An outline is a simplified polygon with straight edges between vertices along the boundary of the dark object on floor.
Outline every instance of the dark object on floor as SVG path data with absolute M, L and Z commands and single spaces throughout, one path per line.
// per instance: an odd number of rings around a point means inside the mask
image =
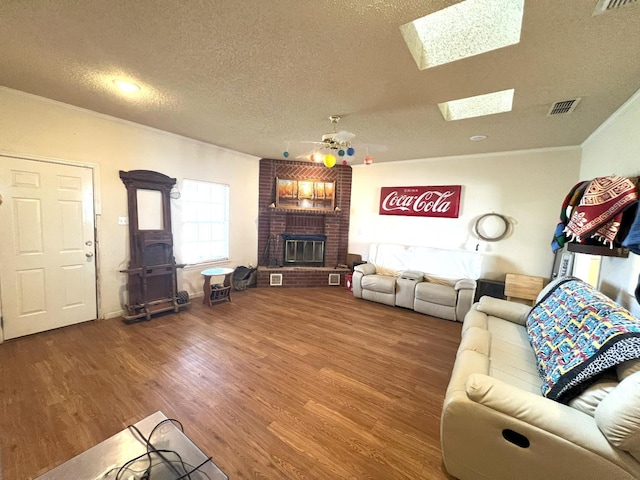
M 257 283 L 257 268 L 251 268 L 243 266 L 238 266 L 234 271 L 232 277 L 232 284 L 235 290 L 246 290 L 247 287 L 255 287 Z
M 187 291 L 178 291 L 176 300 L 178 304 L 187 304 L 189 301 L 189 295 Z

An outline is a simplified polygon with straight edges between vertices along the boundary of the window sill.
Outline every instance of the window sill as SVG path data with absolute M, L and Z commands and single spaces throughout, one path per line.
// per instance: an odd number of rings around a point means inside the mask
M 182 269 L 186 271 L 195 270 L 203 270 L 209 268 L 213 268 L 223 266 L 228 266 L 230 263 L 230 259 L 226 258 L 224 259 L 208 261 L 188 264 Z

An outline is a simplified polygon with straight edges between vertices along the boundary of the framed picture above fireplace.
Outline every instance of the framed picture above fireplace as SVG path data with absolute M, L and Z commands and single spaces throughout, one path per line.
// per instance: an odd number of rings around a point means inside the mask
M 276 178 L 276 207 L 286 209 L 313 210 L 333 210 L 335 203 L 335 181 L 304 179 Z

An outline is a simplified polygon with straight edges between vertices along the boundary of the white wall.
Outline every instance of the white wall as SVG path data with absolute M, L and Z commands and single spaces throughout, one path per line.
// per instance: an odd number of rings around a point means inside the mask
M 477 242 L 471 235 L 473 221 L 483 213 L 494 212 L 511 217 L 514 222 L 513 234 L 499 242 L 479 245 L 487 254 L 483 276 L 497 280 L 509 272 L 549 276 L 553 258 L 549 245 L 558 216 L 561 203 L 569 188 L 579 180 L 610 174 L 640 175 L 640 93 L 638 93 L 580 147 L 397 162 L 354 167 L 349 251 L 367 256 L 370 241 L 454 248 L 474 248 Z M 125 300 L 125 276 L 117 271 L 127 266 L 128 254 L 127 227 L 117 226 L 118 217 L 127 216 L 126 191 L 118 176 L 118 170 L 149 169 L 177 178 L 180 185 L 183 178 L 194 178 L 231 184 L 231 253 L 230 266 L 256 264 L 257 227 L 258 159 L 254 157 L 9 89 L 0 86 L 0 153 L 31 158 L 51 158 L 98 165 L 100 174 L 98 181 L 102 210 L 99 220 L 101 313 L 108 317 L 119 315 Z M 378 216 L 380 186 L 443 185 L 463 184 L 461 212 L 459 219 Z M 630 259 L 604 259 L 601 289 L 638 314 L 633 294 L 640 271 L 640 260 L 633 254 Z M 200 268 L 183 271 L 179 287 L 197 294 L 201 286 Z M 180 201 L 172 201 L 174 232 L 179 245 Z
M 375 242 L 427 246 L 455 249 L 473 249 L 478 243 L 486 255 L 483 267 L 483 278 L 503 280 L 506 273 L 518 273 L 550 277 L 553 264 L 553 257 L 550 244 L 563 200 L 572 185 L 578 181 L 581 153 L 579 147 L 573 147 L 434 159 L 430 159 L 357 166 L 353 170 L 349 253 L 361 253 L 366 260 L 370 243 Z M 381 186 L 427 186 L 431 185 L 463 185 L 460 215 L 458 219 L 390 216 L 378 214 Z M 511 235 L 498 242 L 479 242 L 472 235 L 474 221 L 481 215 L 492 211 L 512 218 L 513 226 Z
M 624 176 L 640 176 L 640 91 L 638 91 L 615 113 L 583 143 L 583 155 L 579 178 L 587 180 L 600 176 L 606 176 L 614 174 Z M 601 291 L 619 302 L 637 316 L 640 316 L 640 308 L 634 296 L 634 291 L 638 283 L 638 276 L 640 272 L 640 257 L 631 253 L 628 259 L 602 257 L 599 287 Z
M 0 153 L 27 158 L 53 159 L 98 165 L 101 214 L 97 220 L 98 228 L 100 274 L 99 289 L 102 316 L 109 318 L 120 315 L 126 299 L 126 276 L 118 271 L 128 267 L 128 226 L 118 226 L 118 217 L 128 217 L 126 190 L 119 177 L 119 170 L 150 169 L 178 179 L 179 188 L 184 178 L 188 178 L 230 184 L 230 259 L 228 266 L 256 264 L 258 189 L 258 158 L 143 126 L 2 87 L 0 87 Z M 180 272 L 178 289 L 188 290 L 190 294 L 201 294 L 202 284 L 201 267 L 192 267 Z M 176 247 L 180 246 L 181 200 L 172 200 L 172 221 Z M 180 251 L 176 248 L 176 259 L 180 263 Z

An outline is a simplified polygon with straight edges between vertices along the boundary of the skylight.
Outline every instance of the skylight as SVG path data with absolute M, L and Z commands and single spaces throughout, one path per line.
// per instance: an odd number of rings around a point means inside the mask
M 524 0 L 466 0 L 401 26 L 401 33 L 419 69 L 422 70 L 519 43 L 523 16 Z
M 450 121 L 476 117 L 511 111 L 514 93 L 514 89 L 510 89 L 451 101 L 438 104 L 443 116 L 446 121 Z

